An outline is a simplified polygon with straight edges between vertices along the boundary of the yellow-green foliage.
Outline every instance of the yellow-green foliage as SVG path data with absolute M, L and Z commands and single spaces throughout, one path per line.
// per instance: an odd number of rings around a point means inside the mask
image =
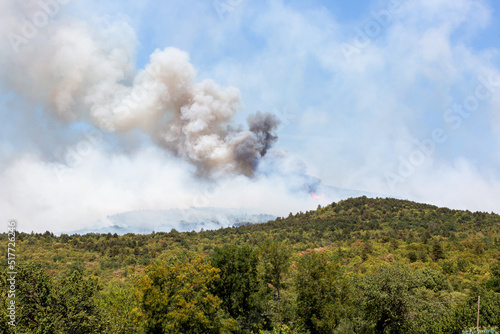
M 210 289 L 213 282 L 218 276 L 219 269 L 213 267 L 201 257 L 182 256 L 165 259 L 160 259 L 147 268 L 145 275 L 137 281 L 135 292 L 139 307 L 133 311 L 137 314 L 139 324 L 148 333 L 169 333 L 173 334 L 182 333 L 218 333 L 229 332 L 234 325 L 230 320 L 224 318 L 224 314 L 220 307 L 221 302 L 219 298 L 211 294 Z

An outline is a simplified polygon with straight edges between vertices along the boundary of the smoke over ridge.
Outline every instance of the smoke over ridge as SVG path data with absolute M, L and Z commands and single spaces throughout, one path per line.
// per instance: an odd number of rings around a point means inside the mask
M 109 23 L 99 28 L 62 14 L 66 1 L 58 0 L 19 3 L 13 0 L 4 0 L 0 5 L 2 19 L 0 23 L 0 35 L 9 37 L 0 41 L 0 48 L 7 56 L 0 60 L 2 83 L 18 95 L 43 106 L 48 113 L 68 122 L 89 122 L 103 131 L 114 132 L 124 132 L 137 129 L 150 137 L 157 145 L 194 164 L 199 175 L 207 176 L 223 173 L 235 173 L 252 176 L 260 160 L 277 138 L 274 134 L 279 122 L 272 114 L 256 113 L 248 118 L 248 130 L 230 124 L 233 117 L 243 106 L 239 90 L 233 87 L 221 87 L 211 80 L 196 82 L 196 73 L 187 53 L 173 47 L 157 50 L 150 56 L 150 61 L 143 70 L 135 71 L 134 52 L 137 43 L 135 34 L 126 23 L 118 22 Z

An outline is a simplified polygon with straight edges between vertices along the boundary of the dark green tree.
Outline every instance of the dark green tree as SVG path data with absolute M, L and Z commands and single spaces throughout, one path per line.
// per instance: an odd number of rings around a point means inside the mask
M 436 262 L 441 259 L 443 259 L 445 258 L 443 249 L 441 243 L 437 242 L 435 242 L 432 247 L 432 254 L 435 262 Z
M 70 334 L 103 333 L 106 325 L 94 298 L 98 288 L 97 281 L 91 278 L 85 278 L 83 272 L 75 271 L 69 276 L 62 276 L 59 280 L 55 280 L 44 271 L 40 265 L 30 263 L 29 265 L 19 267 L 16 279 L 18 286 L 16 293 L 18 300 L 19 332 L 25 331 L 31 333 L 66 333 Z
M 312 334 L 332 333 L 334 328 L 337 326 L 343 314 L 348 308 L 348 303 L 346 291 L 346 287 L 343 282 L 339 273 L 338 265 L 328 260 L 325 254 L 313 251 L 312 253 L 304 255 L 299 261 L 297 265 L 297 274 L 295 282 L 297 293 L 297 309 L 298 315 L 307 329 Z
M 248 245 L 241 246 L 231 245 L 227 245 L 221 248 L 217 248 L 211 259 L 211 264 L 216 268 L 220 269 L 219 278 L 214 280 L 213 289 L 213 293 L 221 299 L 223 308 L 235 319 L 237 319 L 242 329 L 250 331 L 252 330 L 257 331 L 261 324 L 265 319 L 262 313 L 263 311 L 258 299 L 259 284 L 257 268 L 259 260 L 258 256 L 258 252 Z
M 262 262 L 264 271 L 263 276 L 264 282 L 274 290 L 277 304 L 277 319 L 280 323 L 282 319 L 281 314 L 281 294 L 290 266 L 290 249 L 284 244 L 273 240 L 267 239 L 262 243 L 260 249 Z
M 424 287 L 429 290 L 436 292 L 444 290 L 450 290 L 451 288 L 450 284 L 446 276 L 440 272 L 429 268 L 426 268 L 415 271 L 413 275 L 415 282 L 415 286 Z
M 375 274 L 367 275 L 361 286 L 363 295 L 362 300 L 365 315 L 375 323 L 375 333 L 383 333 L 387 329 L 395 333 L 402 333 L 411 327 L 411 315 L 412 307 L 415 302 L 409 291 L 414 287 L 414 281 L 408 269 L 397 266 L 388 266 L 380 268 Z
M 55 312 L 57 316 L 57 323 L 61 328 L 65 328 L 65 333 L 77 334 L 92 333 L 102 333 L 105 329 L 105 325 L 103 316 L 94 297 L 98 290 L 99 286 L 97 279 L 89 278 L 85 278 L 83 272 L 79 271 L 74 271 L 71 275 L 62 277 L 58 282 L 54 284 L 53 291 L 55 302 Z

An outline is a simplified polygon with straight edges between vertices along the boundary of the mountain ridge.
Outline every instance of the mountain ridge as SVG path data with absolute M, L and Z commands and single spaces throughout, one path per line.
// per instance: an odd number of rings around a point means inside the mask
M 95 222 L 91 227 L 62 233 L 69 234 L 106 233 L 116 233 L 120 235 L 131 233 L 136 233 L 145 234 L 162 231 L 167 232 L 174 230 L 181 232 L 199 231 L 203 229 L 216 229 L 249 223 L 254 224 L 268 221 L 276 218 L 276 216 L 268 214 L 251 212 L 251 210 L 246 210 L 230 208 L 198 208 L 193 207 L 186 209 L 148 210 L 137 210 L 125 212 L 114 215 L 108 216 Z

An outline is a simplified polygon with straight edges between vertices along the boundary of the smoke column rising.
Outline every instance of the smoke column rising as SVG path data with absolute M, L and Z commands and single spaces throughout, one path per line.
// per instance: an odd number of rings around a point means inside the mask
M 149 136 L 157 145 L 190 162 L 196 166 L 199 175 L 209 177 L 215 174 L 234 173 L 253 176 L 260 160 L 277 138 L 274 134 L 279 122 L 272 114 L 257 113 L 248 117 L 248 130 L 232 126 L 231 119 L 242 107 L 240 92 L 234 87 L 222 88 L 210 79 L 196 83 L 196 73 L 187 53 L 172 47 L 161 50 L 156 50 L 143 70 L 136 72 L 134 64 L 134 51 L 137 43 L 134 32 L 126 23 L 112 22 L 100 27 L 63 15 L 65 1 L 18 2 L 14 0 L 3 0 L 0 6 L 0 34 L 7 37 L 0 42 L 0 51 L 7 56 L 0 60 L 2 82 L 9 90 L 30 101 L 44 106 L 46 112 L 68 122 L 79 121 L 89 122 L 104 131 L 123 132 L 138 129 Z

